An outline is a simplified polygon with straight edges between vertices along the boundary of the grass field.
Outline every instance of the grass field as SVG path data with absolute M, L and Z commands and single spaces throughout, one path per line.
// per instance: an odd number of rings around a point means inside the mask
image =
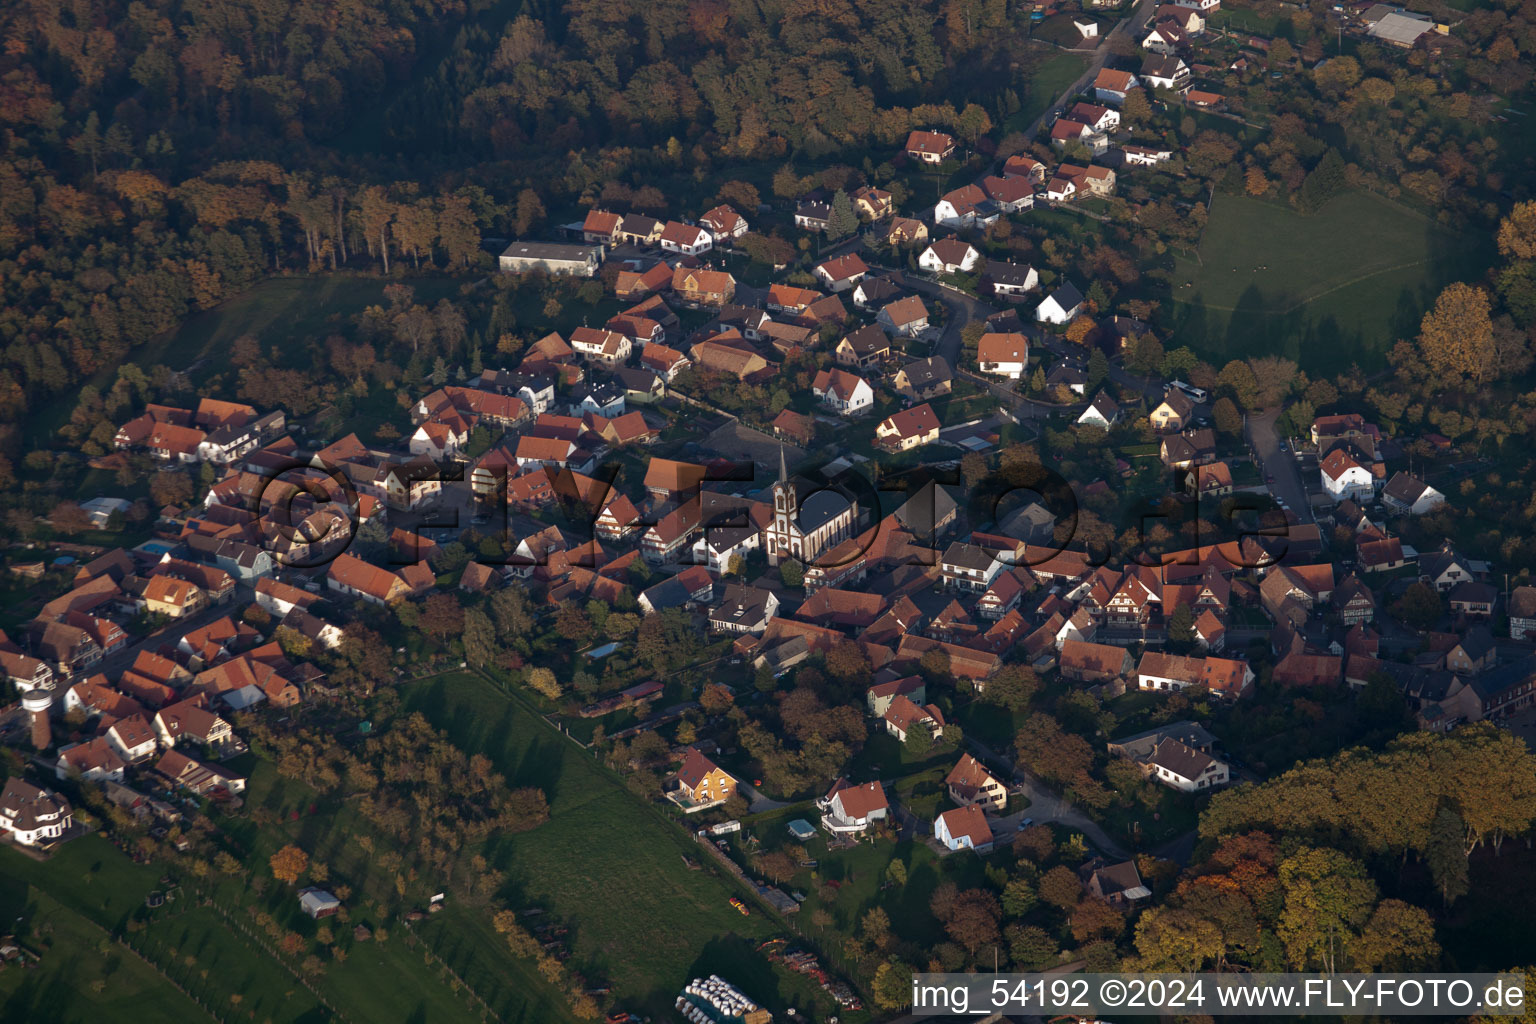
M 50 1022 L 54 1024 L 97 1024 L 104 1021 L 133 1021 L 145 1024 L 173 1024 L 210 1019 L 153 968 L 112 942 L 97 925 L 13 873 L 9 859 L 0 874 L 0 918 L 8 931 L 18 917 L 24 922 L 20 938 L 25 947 L 42 956 L 42 963 L 32 970 L 13 967 L 0 971 L 0 1022 Z
M 453 674 L 411 686 L 402 695 L 407 707 L 421 711 L 467 753 L 485 753 L 512 785 L 540 787 L 549 799 L 551 819 L 539 828 L 496 841 L 486 854 L 510 879 L 505 895 L 511 907 L 539 907 L 568 926 L 573 965 L 610 980 L 624 1007 L 640 1004 L 655 1016 L 667 1014 L 677 990 L 692 976 L 717 970 L 747 986 L 751 995 L 776 1011 L 788 1005 L 821 1013 L 831 1008 L 800 978 L 771 972 L 763 960 L 749 955 L 751 946 L 781 931 L 760 909 L 742 918 L 727 903 L 740 890 L 710 870 L 690 871 L 683 856 L 700 859 L 700 851 L 675 824 L 620 786 L 603 768 L 521 705 L 475 675 Z
M 1396 339 L 1413 335 L 1425 307 L 1445 284 L 1473 272 L 1477 255 L 1472 242 L 1440 227 L 1414 211 L 1371 193 L 1355 192 L 1335 197 L 1317 214 L 1304 217 L 1285 205 L 1245 197 L 1217 196 L 1197 258 L 1178 258 L 1171 283 L 1176 342 L 1186 343 L 1218 365 L 1233 358 L 1276 353 L 1296 360 L 1308 372 L 1333 373 L 1355 362 L 1366 368 L 1379 367 Z
M 1087 67 L 1088 58 L 1084 55 L 1054 51 L 1042 59 L 1030 77 L 1023 95 L 1021 109 L 1008 120 L 1004 131 L 1021 131 L 1046 110 L 1059 94 L 1075 81 Z

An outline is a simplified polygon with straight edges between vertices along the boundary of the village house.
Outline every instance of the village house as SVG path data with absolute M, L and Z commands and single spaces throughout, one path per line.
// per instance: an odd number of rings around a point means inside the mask
M 1429 583 L 1442 593 L 1447 593 L 1458 584 L 1475 579 L 1476 573 L 1471 563 L 1457 555 L 1448 540 L 1438 551 L 1422 555 L 1419 560 L 1419 576 L 1422 581 Z
M 1381 503 L 1390 512 L 1401 515 L 1424 515 L 1442 506 L 1446 500 L 1445 495 L 1416 477 L 1404 472 L 1396 472 L 1381 491 Z
M 806 201 L 798 204 L 794 216 L 796 226 L 812 231 L 826 232 L 830 228 L 831 208 L 830 203 L 819 201 Z
M 976 268 L 980 260 L 980 254 L 973 246 L 957 239 L 941 239 L 931 244 L 919 257 L 919 266 L 923 269 L 935 274 L 947 274 L 968 273 Z
M 875 781 L 856 786 L 849 783 L 846 777 L 840 777 L 817 803 L 817 807 L 822 812 L 821 825 L 833 835 L 855 835 L 864 833 L 873 823 L 886 820 L 889 810 L 889 804 L 880 781 Z
M 890 452 L 904 452 L 938 440 L 940 427 L 936 414 L 928 404 L 924 403 L 895 413 L 878 424 L 875 431 L 875 446 Z
M 1134 663 L 1128 649 L 1092 642 L 1069 640 L 1061 645 L 1058 659 L 1059 669 L 1062 678 L 1081 683 L 1101 683 L 1127 677 L 1132 673 Z
M 904 151 L 907 157 L 924 163 L 937 164 L 952 155 L 956 145 L 953 137 L 945 133 L 919 130 L 914 130 L 909 135 L 904 147 Z
M 891 215 L 893 211 L 893 193 L 866 185 L 858 188 L 851 193 L 851 199 L 860 216 L 871 221 L 879 221 Z
M 700 810 L 723 803 L 736 792 L 738 781 L 694 747 L 689 747 L 683 763 L 676 777 L 678 791 L 684 799 L 683 807 L 690 812 Z
M 935 820 L 933 830 L 934 838 L 950 851 L 970 850 L 979 853 L 990 850 L 995 839 L 981 807 L 972 805 L 954 809 L 940 814 Z
M 882 328 L 897 336 L 911 338 L 918 336 L 929 328 L 929 313 L 921 298 L 917 296 L 909 296 L 895 300 L 882 307 L 877 314 L 876 323 Z
M 1152 54 L 1144 60 L 1139 76 L 1142 82 L 1150 88 L 1171 90 L 1181 92 L 1188 88 L 1191 75 L 1188 65 L 1176 55 L 1162 55 Z
M 878 365 L 891 355 L 890 339 L 879 326 L 869 325 L 857 329 L 841 339 L 834 350 L 834 357 L 839 365 L 859 369 Z
M 714 248 L 714 236 L 709 229 L 701 224 L 685 224 L 680 221 L 667 221 L 667 226 L 663 227 L 659 240 L 660 246 L 668 252 L 675 252 L 685 256 L 701 256 Z
M 611 330 L 584 327 L 576 327 L 571 333 L 569 344 L 574 352 L 591 362 L 611 368 L 628 360 L 633 349 L 631 338 Z
M 1536 638 L 1536 586 L 1527 585 L 1514 588 L 1508 599 L 1507 606 L 1510 639 L 1520 641 Z
M 86 741 L 61 749 L 55 771 L 59 781 L 66 781 L 73 777 L 85 781 L 102 783 L 108 781 L 121 783 L 125 776 L 127 764 L 114 748 L 106 736 L 98 736 Z
M 946 360 L 941 356 L 932 356 L 905 365 L 897 371 L 892 383 L 898 394 L 915 401 L 924 401 L 951 393 L 953 374 Z
M 885 236 L 887 244 L 894 246 L 916 245 L 927 242 L 929 238 L 929 230 L 927 224 L 922 220 L 897 216 L 893 218 Z
M 1093 86 L 1095 97 L 1103 102 L 1118 106 L 1124 102 L 1129 92 L 1138 87 L 1138 81 L 1134 73 L 1107 68 L 1101 68 L 1094 81 Z
M 593 208 L 587 213 L 582 226 L 583 240 L 589 244 L 613 245 L 618 239 L 618 233 L 623 218 L 618 214 Z
M 883 718 L 895 699 L 900 695 L 920 706 L 926 699 L 926 685 L 922 677 L 914 675 L 891 680 L 870 686 L 866 692 L 867 713 L 873 717 Z
M 779 606 L 778 596 L 771 591 L 739 583 L 731 583 L 726 586 L 719 605 L 711 610 L 709 618 L 711 629 L 722 632 L 761 634 L 777 613 Z
M 1145 690 L 1178 691 L 1197 685 L 1200 681 L 1203 668 L 1203 659 L 1148 650 L 1142 654 L 1136 670 L 1137 688 Z
M 1349 448 L 1341 446 L 1333 449 L 1324 456 L 1318 465 L 1324 490 L 1337 502 L 1348 500 L 1367 502 L 1374 499 L 1376 480 L 1369 467 L 1363 464 L 1350 452 Z
M 749 229 L 748 221 L 727 204 L 720 204 L 699 217 L 699 224 L 709 230 L 716 244 L 724 244 L 745 234 Z
M 1168 390 L 1160 404 L 1148 415 L 1152 429 L 1157 433 L 1181 432 L 1192 419 L 1195 411 L 1195 403 L 1179 390 Z
M 1100 391 L 1089 403 L 1083 413 L 1079 415 L 1075 422 L 1079 425 L 1095 426 L 1107 431 L 1118 421 L 1120 414 L 1120 406 L 1106 391 Z
M 842 416 L 853 416 L 873 406 L 874 391 L 868 383 L 858 376 L 839 369 L 824 369 L 818 373 L 812 384 L 813 395 Z
M 1120 150 L 1126 164 L 1132 166 L 1154 166 L 1172 159 L 1174 150 L 1162 148 L 1131 144 L 1121 146 Z
M 329 589 L 378 605 L 390 604 L 409 596 L 410 588 L 398 575 L 342 552 L 327 567 L 327 585 Z
M 1081 312 L 1085 300 L 1080 292 L 1071 281 L 1063 281 L 1059 287 L 1042 301 L 1036 308 L 1035 317 L 1037 321 L 1060 326 L 1069 323 Z
M 1013 299 L 1019 298 L 1038 287 L 1039 279 L 1038 272 L 1032 266 L 989 260 L 984 271 L 985 279 L 989 281 L 995 294 L 1001 297 Z
M 0 833 L 13 842 L 22 846 L 46 845 L 63 838 L 73 825 L 72 809 L 68 801 L 54 792 L 37 787 L 17 776 L 10 776 L 0 794 Z
M 1024 334 L 1015 332 L 1005 333 L 988 332 L 983 334 L 978 341 L 977 352 L 978 368 L 981 372 L 1014 379 L 1020 378 L 1027 369 L 1029 361 L 1029 341 Z
M 825 287 L 834 292 L 848 291 L 854 288 L 869 271 L 868 267 L 856 253 L 849 253 L 818 264 L 813 270 L 813 274 Z
M 735 293 L 736 281 L 728 272 L 679 266 L 673 272 L 672 285 L 674 292 L 685 301 L 706 306 L 721 306 L 731 301 Z
M 1007 788 L 1004 782 L 989 772 L 983 764 L 969 754 L 963 754 L 957 764 L 945 778 L 946 791 L 951 800 L 962 806 L 977 806 L 989 813 L 1001 815 L 1006 812 L 1008 797 Z
M 963 228 L 990 224 L 998 218 L 1000 209 L 977 184 L 968 184 L 943 195 L 934 207 L 933 218 L 935 224 L 942 227 Z
M 1176 738 L 1168 737 L 1159 742 L 1142 766 L 1148 777 L 1180 792 L 1194 792 L 1225 785 L 1230 779 L 1230 766 L 1205 752 L 1192 748 Z
M 1011 214 L 1029 210 L 1034 206 L 1034 182 L 1027 178 L 987 176 L 981 180 L 981 189 L 999 212 Z
M 1152 897 L 1151 890 L 1143 883 L 1134 861 L 1126 861 L 1112 865 L 1102 865 L 1089 869 L 1086 886 L 1090 895 L 1112 906 L 1123 907 Z

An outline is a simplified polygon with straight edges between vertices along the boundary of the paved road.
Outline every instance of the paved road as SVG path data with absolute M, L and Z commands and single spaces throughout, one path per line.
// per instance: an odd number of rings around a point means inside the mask
M 974 738 L 966 737 L 965 742 L 975 756 L 986 764 L 1006 766 L 1031 804 L 1026 810 L 1005 818 L 995 831 L 1000 836 L 1006 835 L 1009 825 L 1015 830 L 1019 821 L 1026 817 L 1032 818 L 1036 824 L 1058 823 L 1080 830 L 1093 845 L 1106 855 L 1123 859 L 1129 856 L 1126 851 L 1095 822 L 1069 801 L 1049 789 L 1025 770 L 1014 765 L 1011 759 L 994 751 Z
M 1274 476 L 1274 482 L 1268 485 L 1271 492 L 1278 498 L 1284 501 L 1304 524 L 1315 521 L 1295 455 L 1279 450 L 1281 440 L 1276 429 L 1279 408 L 1265 412 L 1247 417 L 1245 430 L 1250 444 L 1256 452 L 1262 473 Z

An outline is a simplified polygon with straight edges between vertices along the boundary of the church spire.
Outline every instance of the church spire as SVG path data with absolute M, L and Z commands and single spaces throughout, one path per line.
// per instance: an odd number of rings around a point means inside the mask
M 781 443 L 779 453 L 779 483 L 784 485 L 788 483 L 786 460 L 784 447 Z

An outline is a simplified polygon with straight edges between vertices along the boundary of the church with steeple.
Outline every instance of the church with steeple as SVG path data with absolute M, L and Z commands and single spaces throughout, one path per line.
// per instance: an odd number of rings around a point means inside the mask
M 857 501 L 843 491 L 788 476 L 784 450 L 781 446 L 779 476 L 773 487 L 773 517 L 765 532 L 768 563 L 775 567 L 788 557 L 812 565 L 819 555 L 854 535 L 857 528 L 859 510 Z

